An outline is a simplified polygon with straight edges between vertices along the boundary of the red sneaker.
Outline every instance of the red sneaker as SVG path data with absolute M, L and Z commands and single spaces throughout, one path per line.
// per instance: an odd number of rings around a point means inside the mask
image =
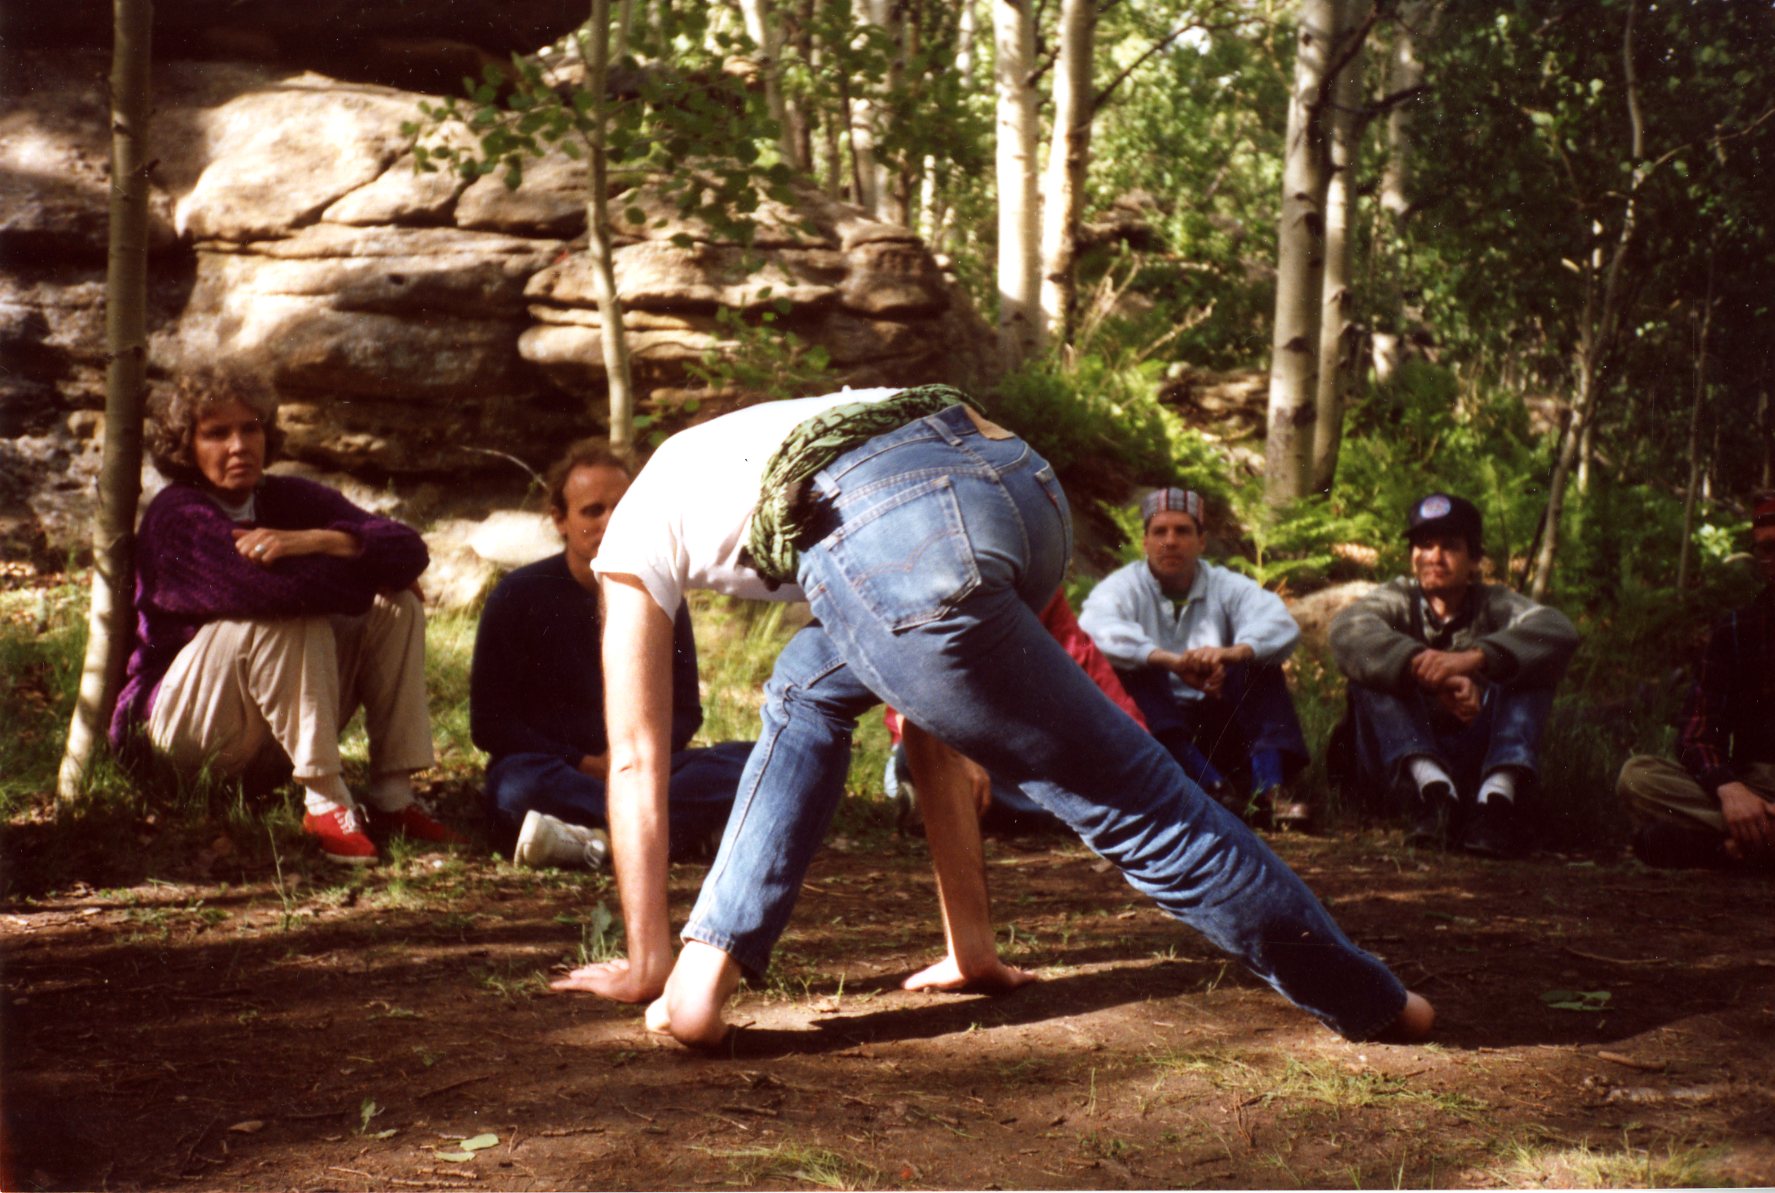
M 421 802 L 416 800 L 395 811 L 389 812 L 367 807 L 370 826 L 377 832 L 388 835 L 402 835 L 412 839 L 451 846 L 468 844 L 468 839 L 435 819 Z
M 325 860 L 347 865 L 371 865 L 378 861 L 378 850 L 365 831 L 355 808 L 337 808 L 330 812 L 320 814 L 308 813 L 304 815 L 303 830 L 317 839 Z

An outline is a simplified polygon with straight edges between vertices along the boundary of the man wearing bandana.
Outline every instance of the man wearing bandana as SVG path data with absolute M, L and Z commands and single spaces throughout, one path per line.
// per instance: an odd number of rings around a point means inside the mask
M 1079 623 L 1113 666 L 1156 737 L 1208 794 L 1251 821 L 1283 827 L 1304 827 L 1309 818 L 1308 804 L 1290 795 L 1285 785 L 1306 764 L 1309 752 L 1280 667 L 1297 644 L 1301 632 L 1280 598 L 1245 576 L 1201 559 L 1207 540 L 1203 499 L 1196 491 L 1166 487 L 1149 493 L 1142 502 L 1144 560 L 1117 569 L 1094 589 L 1083 606 Z
M 1723 866 L 1750 863 L 1766 866 L 1775 861 L 1775 490 L 1753 497 L 1752 553 L 1766 585 L 1752 603 L 1716 622 L 1680 719 L 1676 762 L 1649 756 L 1631 757 L 1620 774 L 1616 788 L 1635 823 L 1634 853 L 1645 863 L 1657 867 Z
M 1515 856 L 1523 847 L 1518 796 L 1536 777 L 1538 746 L 1557 684 L 1578 642 L 1576 630 L 1564 614 L 1481 577 L 1482 519 L 1478 508 L 1461 497 L 1434 492 L 1411 505 L 1406 530 L 1413 576 L 1393 579 L 1345 609 L 1331 624 L 1330 643 L 1347 685 L 1358 782 L 1394 792 L 1412 818 L 1409 840 L 1416 844 L 1453 845 L 1489 857 Z

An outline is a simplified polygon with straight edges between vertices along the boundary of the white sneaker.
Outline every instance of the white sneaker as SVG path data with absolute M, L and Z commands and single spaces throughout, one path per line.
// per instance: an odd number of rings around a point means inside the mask
M 531 868 L 575 868 L 598 869 L 607 864 L 610 848 L 607 834 L 600 829 L 570 824 L 532 809 L 526 814 L 513 855 L 514 864 Z

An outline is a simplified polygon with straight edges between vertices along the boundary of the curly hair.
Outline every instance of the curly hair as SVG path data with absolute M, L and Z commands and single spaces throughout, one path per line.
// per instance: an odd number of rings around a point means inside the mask
M 550 469 L 545 479 L 550 510 L 559 517 L 567 514 L 565 486 L 572 473 L 581 468 L 605 467 L 617 469 L 632 481 L 634 474 L 633 465 L 626 456 L 611 449 L 603 440 L 583 439 L 572 444 L 565 453 Z
M 197 427 L 203 416 L 226 404 L 237 402 L 257 415 L 266 432 L 266 465 L 276 458 L 284 438 L 276 420 L 278 404 L 274 393 L 257 378 L 200 367 L 182 374 L 174 384 L 158 391 L 150 401 L 145 433 L 145 447 L 160 474 L 175 482 L 202 483 L 203 477 L 196 463 L 193 444 Z

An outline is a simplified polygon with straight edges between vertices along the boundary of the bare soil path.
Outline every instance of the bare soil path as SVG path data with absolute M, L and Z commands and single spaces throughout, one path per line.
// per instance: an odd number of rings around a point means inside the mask
M 217 856 L 202 875 L 109 890 L 76 889 L 0 907 L 4 995 L 4 1097 L 12 1188 L 187 1189 L 1017 1188 L 1775 1184 L 1775 932 L 1768 877 L 1651 873 L 1626 860 L 1546 856 L 1509 864 L 1410 853 L 1384 832 L 1275 842 L 1351 932 L 1439 1005 L 1440 1028 L 1433 1046 L 1352 1045 L 1335 1038 L 1138 899 L 1104 865 L 1069 840 L 1036 836 L 989 843 L 996 907 L 1009 954 L 1045 979 L 1004 999 L 902 993 L 897 984 L 941 945 L 924 847 L 883 833 L 836 842 L 821 855 L 770 980 L 735 1003 L 744 1027 L 721 1056 L 697 1055 L 644 1034 L 638 1010 L 544 993 L 547 973 L 598 944 L 603 878 L 522 872 L 490 858 L 413 854 L 366 877 L 345 880 L 299 858 L 278 871 Z M 676 868 L 673 910 L 682 918 L 702 870 Z

